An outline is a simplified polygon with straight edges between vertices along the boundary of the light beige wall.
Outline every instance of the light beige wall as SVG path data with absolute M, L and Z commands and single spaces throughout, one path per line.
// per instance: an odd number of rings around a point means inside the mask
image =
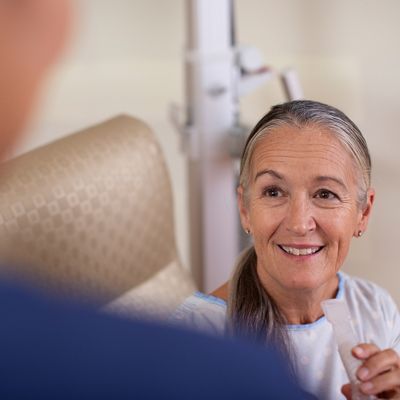
M 370 279 L 387 288 L 400 304 L 400 292 L 397 287 L 400 275 L 396 251 L 398 237 L 397 228 L 400 224 L 400 159 L 398 150 L 400 143 L 397 120 L 400 101 L 400 53 L 397 44 L 400 33 L 400 2 L 396 0 L 236 0 L 238 36 L 241 42 L 259 47 L 270 65 L 277 68 L 291 65 L 297 68 L 307 97 L 329 103 L 342 109 L 361 127 L 369 143 L 374 161 L 373 179 L 377 192 L 376 205 L 368 233 L 361 239 L 355 240 L 345 270 Z M 141 117 L 154 128 L 166 154 L 174 187 L 178 241 L 183 260 L 188 263 L 188 241 L 185 158 L 180 151 L 178 136 L 167 120 L 167 106 L 172 101 L 183 101 L 182 57 L 184 41 L 184 0 L 81 0 L 76 3 L 79 12 L 74 41 L 59 71 L 53 76 L 41 104 L 39 116 L 31 129 L 34 135 L 22 143 L 18 153 L 82 127 L 121 112 L 126 112 Z M 272 81 L 242 100 L 242 117 L 244 122 L 252 124 L 273 104 L 284 100 L 279 81 Z

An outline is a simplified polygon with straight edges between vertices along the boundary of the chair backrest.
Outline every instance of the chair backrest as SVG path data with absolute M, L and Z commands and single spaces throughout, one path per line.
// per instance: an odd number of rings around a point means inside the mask
M 79 297 L 100 306 L 123 296 L 110 308 L 118 311 L 119 305 L 128 310 L 132 307 L 158 314 L 171 310 L 195 289 L 191 276 L 181 267 L 177 253 L 174 232 L 173 207 L 170 181 L 160 147 L 149 128 L 142 121 L 126 116 L 121 116 L 71 135 L 4 163 L 0 180 L 0 261 L 6 265 L 3 270 L 23 278 L 43 288 L 65 296 Z

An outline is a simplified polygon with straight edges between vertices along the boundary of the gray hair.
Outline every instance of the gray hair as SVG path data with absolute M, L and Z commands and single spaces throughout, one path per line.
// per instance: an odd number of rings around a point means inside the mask
M 241 160 L 240 175 L 240 184 L 246 193 L 249 185 L 252 158 L 258 142 L 275 128 L 285 125 L 300 127 L 317 126 L 325 129 L 339 140 L 352 156 L 360 178 L 358 201 L 359 205 L 363 204 L 366 200 L 371 178 L 371 159 L 365 139 L 358 128 L 344 113 L 333 107 L 315 101 L 301 100 L 286 103 L 274 106 L 255 126 L 247 139 Z M 228 318 L 227 333 L 234 335 L 244 335 L 263 342 L 271 342 L 292 360 L 292 354 L 288 333 L 285 327 L 287 321 L 278 306 L 262 285 L 257 272 L 257 255 L 253 246 L 243 252 L 239 259 L 230 283 L 230 295 L 228 301 Z M 292 373 L 294 369 L 292 364 Z

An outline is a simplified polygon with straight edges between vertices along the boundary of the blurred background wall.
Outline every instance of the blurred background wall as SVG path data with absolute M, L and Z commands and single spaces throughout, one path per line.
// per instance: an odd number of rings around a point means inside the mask
M 398 42 L 400 35 L 400 2 L 396 0 L 331 0 L 236 0 L 236 22 L 239 42 L 259 47 L 264 55 L 267 64 L 278 69 L 292 65 L 298 71 L 306 97 L 328 103 L 341 109 L 357 123 L 365 135 L 373 157 L 373 183 L 377 191 L 375 208 L 368 232 L 362 239 L 355 239 L 345 268 L 347 272 L 373 280 L 388 289 L 400 305 L 400 292 L 398 288 L 400 273 L 397 251 L 400 221 L 400 138 L 398 124 L 400 109 L 400 54 Z M 60 68 L 54 73 L 40 102 L 38 116 L 29 128 L 32 132 L 15 151 L 16 155 L 79 129 L 121 113 L 129 113 L 146 121 L 154 130 L 165 153 L 171 176 L 174 194 L 177 240 L 183 262 L 189 269 L 188 223 L 186 159 L 180 148 L 180 138 L 169 122 L 167 108 L 172 101 L 183 104 L 183 59 L 185 39 L 184 0 L 76 0 L 77 16 L 73 40 Z M 251 125 L 274 104 L 285 100 L 278 80 L 272 80 L 242 101 L 241 115 L 244 123 Z

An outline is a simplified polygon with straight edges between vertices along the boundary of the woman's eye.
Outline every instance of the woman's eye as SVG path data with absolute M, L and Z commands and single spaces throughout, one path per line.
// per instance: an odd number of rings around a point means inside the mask
M 267 188 L 263 191 L 263 195 L 267 197 L 278 197 L 282 196 L 282 192 L 279 188 L 275 187 L 269 187 L 271 188 Z
M 338 196 L 334 193 L 328 190 L 324 189 L 317 191 L 316 197 L 321 199 L 328 200 L 338 199 Z

